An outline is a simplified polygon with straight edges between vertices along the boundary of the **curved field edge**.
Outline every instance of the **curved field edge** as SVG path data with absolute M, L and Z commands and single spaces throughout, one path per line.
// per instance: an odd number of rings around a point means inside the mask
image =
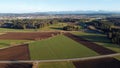
M 78 58 L 87 57 L 99 55 L 100 54 L 98 54 L 92 50 L 88 48 L 83 45 L 82 45 L 67 37 L 63 35 L 57 35 L 59 36 L 55 36 L 55 37 L 43 40 L 34 42 L 32 43 L 30 43 L 29 47 L 31 60 L 40 60 L 55 59 L 61 59 L 74 58 Z

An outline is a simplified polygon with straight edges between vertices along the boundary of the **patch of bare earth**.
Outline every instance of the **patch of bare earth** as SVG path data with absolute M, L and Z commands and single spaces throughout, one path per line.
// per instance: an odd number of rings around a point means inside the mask
M 100 59 L 89 60 L 79 61 L 74 61 L 73 64 L 74 64 L 76 68 L 120 68 L 120 61 L 117 60 L 113 58 L 102 58 Z
M 0 39 L 4 40 L 8 39 L 6 40 L 36 40 L 45 39 L 53 36 L 59 34 L 59 32 L 27 32 L 29 33 L 25 32 L 26 33 L 22 32 L 10 32 L 2 35 L 0 35 Z
M 0 68 L 32 68 L 32 63 L 0 63 Z
M 25 44 L 21 45 L 8 48 L 2 49 L 0 49 L 0 60 L 30 60 L 29 50 L 28 45 L 29 44 Z

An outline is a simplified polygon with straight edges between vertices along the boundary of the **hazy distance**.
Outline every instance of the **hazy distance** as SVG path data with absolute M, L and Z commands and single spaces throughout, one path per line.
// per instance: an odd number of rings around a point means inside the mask
M 0 13 L 29 13 L 38 12 L 42 12 L 57 11 L 89 11 L 87 10 L 92 11 L 97 11 L 101 10 L 108 11 L 115 11 L 119 12 L 120 10 L 119 5 L 120 7 L 120 0 L 1 0 L 0 3 Z

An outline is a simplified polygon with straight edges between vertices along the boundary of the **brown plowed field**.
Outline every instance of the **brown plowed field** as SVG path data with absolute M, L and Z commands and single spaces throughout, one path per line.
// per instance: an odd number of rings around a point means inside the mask
M 29 49 L 28 48 L 28 44 L 24 44 L 22 45 L 16 46 L 4 49 L 0 49 L 0 60 L 30 60 Z
M 0 68 L 32 68 L 32 63 L 0 63 Z
M 65 35 L 74 40 L 81 44 L 82 44 L 87 47 L 102 55 L 112 54 L 117 53 L 113 51 L 103 47 L 90 41 L 84 39 L 80 37 L 74 35 L 70 33 L 66 33 L 63 35 Z
M 8 39 L 6 40 L 36 40 L 45 39 L 51 37 L 51 36 L 59 34 L 59 32 L 30 32 L 26 33 L 20 32 L 10 32 L 2 35 L 0 35 L 0 39 L 4 40 Z
M 102 58 L 100 59 L 89 60 L 79 61 L 74 61 L 73 64 L 74 64 L 76 68 L 120 68 L 120 61 L 117 60 L 113 58 Z

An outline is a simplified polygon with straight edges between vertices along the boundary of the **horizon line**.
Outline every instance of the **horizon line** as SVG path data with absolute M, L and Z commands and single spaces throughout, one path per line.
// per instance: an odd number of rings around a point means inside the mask
M 25 12 L 0 12 L 0 14 L 21 14 L 34 13 L 43 13 L 56 12 L 80 12 L 78 11 L 85 12 L 89 11 L 93 12 L 91 11 L 96 12 L 101 12 L 99 11 L 104 12 L 113 12 L 120 13 L 120 11 L 116 10 L 64 10 L 62 11 L 37 11 Z

